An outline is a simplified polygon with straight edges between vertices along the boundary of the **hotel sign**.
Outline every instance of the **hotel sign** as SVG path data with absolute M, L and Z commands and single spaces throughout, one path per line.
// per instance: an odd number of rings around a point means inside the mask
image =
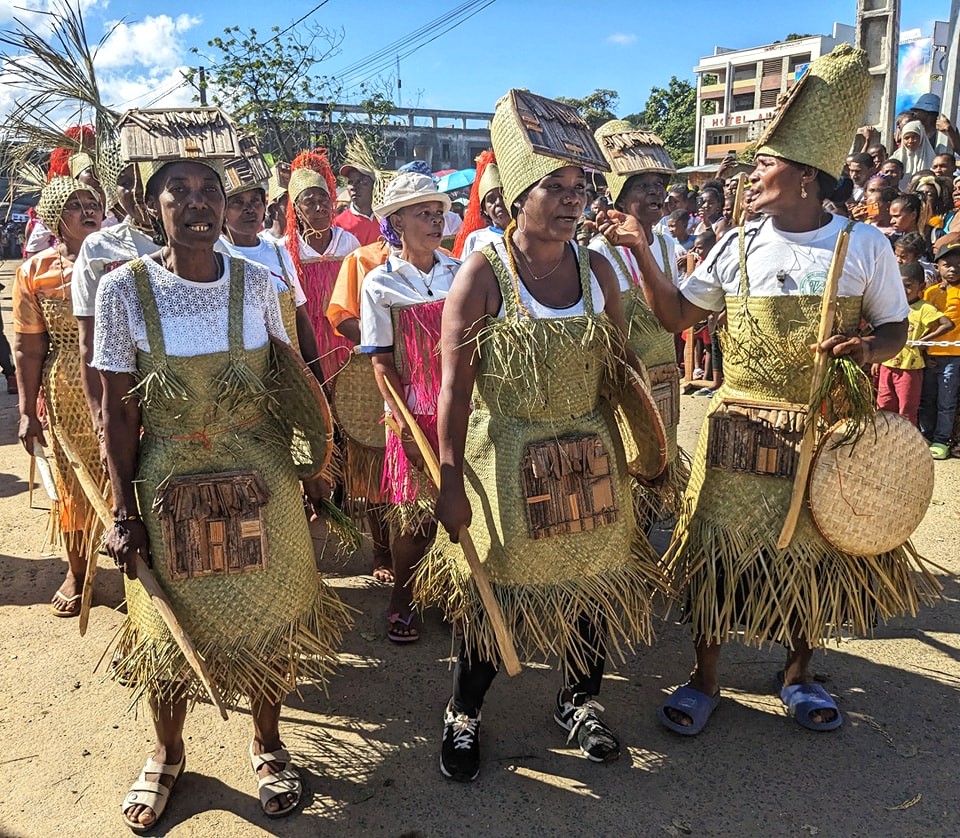
M 772 118 L 775 112 L 775 108 L 768 108 L 725 114 L 708 115 L 703 117 L 702 124 L 705 129 L 715 129 L 739 126 L 766 120 Z

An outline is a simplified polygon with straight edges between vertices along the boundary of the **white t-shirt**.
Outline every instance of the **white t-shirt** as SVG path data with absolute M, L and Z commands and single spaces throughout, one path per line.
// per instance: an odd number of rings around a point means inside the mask
M 602 254 L 611 263 L 618 278 L 621 292 L 625 292 L 641 283 L 642 279 L 638 263 L 629 248 L 620 246 L 616 250 L 627 269 L 625 273 L 609 242 L 602 236 L 597 235 L 590 243 L 589 247 L 592 251 Z M 654 240 L 650 247 L 654 259 L 660 269 L 674 284 L 678 284 L 677 263 L 677 245 L 675 239 L 668 234 L 661 233 L 654 228 Z M 667 260 L 665 266 L 661 241 L 666 245 Z
M 460 258 L 465 261 L 470 254 L 503 237 L 504 231 L 494 226 L 489 226 L 477 230 L 471 233 L 466 237 Z
M 393 307 L 414 305 L 445 299 L 461 262 L 438 251 L 434 252 L 435 262 L 432 271 L 425 275 L 413 265 L 401 259 L 395 250 L 388 258 L 386 263 L 375 268 L 366 275 L 361 286 L 361 352 L 371 354 L 392 352 L 394 345 L 394 331 L 391 311 Z
M 97 289 L 102 276 L 122 264 L 142 256 L 157 252 L 161 248 L 151 238 L 133 226 L 128 219 L 113 226 L 91 234 L 84 240 L 74 264 L 71 286 L 73 311 L 76 317 L 94 317 Z
M 747 268 L 750 296 L 821 295 L 825 287 L 826 279 L 838 235 L 848 223 L 847 219 L 834 215 L 828 224 L 814 231 L 799 233 L 789 233 L 777 230 L 770 218 L 748 224 L 746 230 Z M 852 228 L 847 256 L 839 284 L 839 297 L 862 297 L 863 318 L 874 327 L 890 322 L 905 320 L 909 312 L 897 262 L 886 236 L 870 224 L 856 223 Z M 706 310 L 719 311 L 724 308 L 724 296 L 740 294 L 740 283 L 738 229 L 727 233 L 714 247 L 706 259 L 680 286 L 681 293 L 692 303 Z
M 261 238 L 257 246 L 243 247 L 235 245 L 222 235 L 215 246 L 215 250 L 264 266 L 270 273 L 278 293 L 287 291 L 292 284 L 296 308 L 304 305 L 307 301 L 289 253 L 282 245 Z
M 301 260 L 339 258 L 341 259 L 361 246 L 358 239 L 351 232 L 335 226 L 331 228 L 332 233 L 331 240 L 326 249 L 322 254 L 317 251 L 305 241 L 303 237 L 298 235 L 300 242 L 300 256 Z
M 28 257 L 47 249 L 52 246 L 55 240 L 55 236 L 38 217 L 25 244 L 25 252 Z
M 537 300 L 531 293 L 521 277 L 519 277 L 518 290 L 521 303 L 533 319 L 553 319 L 585 315 L 584 297 L 582 293 L 573 304 L 565 307 L 550 307 Z M 605 299 L 597 278 L 591 268 L 590 277 L 591 302 L 595 313 L 603 312 L 605 307 Z M 494 244 L 495 250 L 508 274 L 512 273 L 505 244 L 502 238 Z M 579 265 L 579 250 L 576 242 L 568 242 L 570 246 Z M 503 318 L 507 312 L 503 301 L 497 317 Z
M 170 356 L 191 357 L 228 351 L 228 318 L 230 265 L 234 258 L 224 254 L 224 273 L 214 282 L 193 282 L 178 277 L 150 259 L 144 260 L 159 312 L 166 353 Z M 97 291 L 93 367 L 111 372 L 132 373 L 136 371 L 136 350 L 150 351 L 144 319 L 130 265 L 126 264 L 103 277 Z M 271 334 L 289 343 L 282 321 L 278 300 L 270 273 L 260 265 L 244 262 L 244 305 L 243 332 L 245 349 L 251 350 L 263 347 Z

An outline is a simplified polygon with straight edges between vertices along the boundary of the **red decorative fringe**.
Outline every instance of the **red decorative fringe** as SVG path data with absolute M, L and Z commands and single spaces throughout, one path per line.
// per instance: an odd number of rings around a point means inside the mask
M 409 404 L 412 395 L 411 411 L 417 414 L 427 415 L 436 413 L 441 380 L 441 361 L 439 348 L 444 300 L 437 300 L 398 309 L 395 345 L 399 350 L 398 373 L 407 390 Z
M 463 222 L 456 236 L 452 250 L 453 255 L 458 259 L 462 258 L 463 247 L 468 236 L 472 233 L 490 224 L 481 214 L 481 197 L 479 193 L 480 183 L 485 169 L 491 163 L 497 162 L 493 150 L 486 150 L 476 157 L 476 176 L 471 188 L 468 204 L 464 214 Z
M 302 265 L 300 275 L 302 287 L 307 300 L 306 304 L 307 312 L 316 336 L 320 363 L 325 382 L 330 381 L 348 359 L 352 346 L 350 342 L 336 333 L 326 316 L 326 312 L 339 271 L 341 260 L 310 262 Z
M 416 502 L 423 494 L 424 489 L 432 491 L 429 479 L 411 465 L 405 453 L 401 442 L 393 431 L 389 429 L 387 436 L 384 467 L 381 488 L 385 499 L 392 504 L 406 504 Z M 433 414 L 413 414 L 418 423 L 436 452 L 438 445 L 437 416 Z M 421 486 L 420 480 L 425 482 L 426 486 Z

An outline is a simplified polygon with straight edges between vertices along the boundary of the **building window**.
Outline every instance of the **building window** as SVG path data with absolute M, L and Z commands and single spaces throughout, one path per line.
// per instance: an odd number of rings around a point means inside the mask
M 806 53 L 801 55 L 793 56 L 789 59 L 789 73 L 792 74 L 796 71 L 799 66 L 809 63 L 811 60 L 811 53 Z
M 756 63 L 739 66 L 734 68 L 734 75 L 733 79 L 734 83 L 743 81 L 756 79 Z
M 394 151 L 398 160 L 405 160 L 407 155 L 407 147 L 405 139 L 397 139 L 394 143 Z
M 748 93 L 737 94 L 732 97 L 731 108 L 732 112 L 740 112 L 754 109 L 755 96 L 753 92 Z

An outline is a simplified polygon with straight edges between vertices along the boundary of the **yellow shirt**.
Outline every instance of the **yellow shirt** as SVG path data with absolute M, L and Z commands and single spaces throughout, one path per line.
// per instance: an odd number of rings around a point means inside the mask
M 925 289 L 924 296 L 925 301 L 935 306 L 944 315 L 954 323 L 954 328 L 949 332 L 937 338 L 937 341 L 945 341 L 957 344 L 953 346 L 939 347 L 935 346 L 928 349 L 928 354 L 932 356 L 951 356 L 960 355 L 960 286 L 948 286 L 945 290 L 938 284 Z
M 928 302 L 919 299 L 910 305 L 910 311 L 908 317 L 908 342 L 921 340 L 934 324 L 938 323 L 942 315 L 936 307 Z M 883 362 L 883 366 L 906 370 L 918 370 L 924 368 L 925 363 L 920 347 L 905 345 L 895 357 Z

